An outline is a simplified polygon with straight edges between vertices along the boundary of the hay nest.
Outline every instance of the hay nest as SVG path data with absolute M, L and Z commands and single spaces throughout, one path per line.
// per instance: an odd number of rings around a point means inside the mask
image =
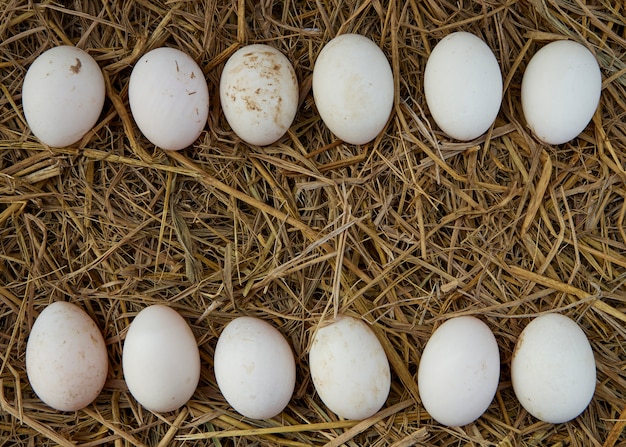
M 169 445 L 530 446 L 617 446 L 626 444 L 626 290 L 626 201 L 626 15 L 622 3 L 605 0 L 414 1 L 345 0 L 317 1 L 131 1 L 41 2 L 4 0 L 0 18 L 0 445 L 162 446 Z M 592 343 L 599 376 L 595 396 L 587 410 L 572 422 L 556 425 L 539 422 L 524 411 L 512 393 L 509 366 L 515 340 L 531 316 L 555 310 L 577 319 Z M 416 382 L 417 363 L 430 334 L 444 320 L 457 315 L 477 315 L 495 331 L 503 362 L 497 397 L 482 418 L 466 427 L 450 429 L 433 422 L 420 403 Z M 311 75 L 316 57 L 325 42 L 342 32 L 361 32 L 381 45 L 395 73 L 395 107 L 384 132 L 372 143 L 357 147 L 337 141 L 320 121 L 311 96 Z M 100 397 L 84 410 L 66 414 L 48 409 L 32 392 L 25 373 L 24 350 L 33 321 L 47 304 L 60 299 L 77 303 L 96 320 L 106 338 L 110 363 L 109 378 Z M 424 100 L 422 80 L 426 59 L 437 40 L 459 29 L 476 33 L 494 50 L 505 78 L 504 100 L 496 123 L 486 136 L 467 144 L 450 141 L 434 126 Z M 384 410 L 363 422 L 340 420 L 325 408 L 313 390 L 306 355 L 313 328 L 338 311 L 369 320 L 388 354 L 394 379 Z M 244 313 L 272 321 L 288 339 L 296 353 L 298 379 L 294 397 L 283 414 L 271 420 L 248 420 L 237 415 L 219 394 L 212 371 L 212 356 L 218 334 L 227 322 Z M 539 144 L 525 127 L 520 104 L 520 78 L 532 54 L 548 41 L 564 37 L 582 42 L 596 54 L 604 76 L 601 103 L 591 123 L 576 141 L 556 147 Z M 146 142 L 131 119 L 126 95 L 132 64 L 148 50 L 165 44 L 188 52 L 204 69 L 212 98 L 209 122 L 196 145 L 178 153 L 165 153 Z M 203 364 L 200 386 L 185 408 L 169 414 L 154 414 L 140 407 L 125 388 L 120 353 L 128 325 L 137 312 L 152 303 L 168 303 L 186 318 L 197 337 Z M 27 67 L 44 49 L 68 43 L 88 50 L 103 68 L 108 88 L 105 108 L 95 130 L 71 148 L 44 147 L 30 132 L 21 110 L 21 87 Z M 220 111 L 217 86 L 224 61 L 244 43 L 268 43 L 284 52 L 294 65 L 301 86 L 301 103 L 293 127 L 278 143 L 262 148 L 245 145 L 233 134 Z

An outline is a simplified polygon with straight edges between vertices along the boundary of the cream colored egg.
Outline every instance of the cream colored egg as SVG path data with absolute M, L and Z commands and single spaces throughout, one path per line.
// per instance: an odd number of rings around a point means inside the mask
M 511 376 L 513 388 L 518 399 L 522 405 L 530 414 L 543 421 L 553 423 L 562 423 L 573 419 L 583 412 L 590 402 L 594 394 L 596 382 L 596 369 L 594 355 L 586 335 L 576 322 L 566 316 L 558 314 L 545 314 L 534 319 L 524 328 L 517 342 L 511 364 Z
M 239 317 L 229 323 L 221 333 L 215 349 L 214 358 L 215 377 L 222 395 L 235 410 L 244 416 L 255 419 L 271 418 L 281 413 L 290 401 L 295 385 L 296 372 L 294 359 L 290 345 L 277 329 L 261 319 L 250 317 Z
M 422 403 L 430 415 L 441 424 L 449 426 L 463 426 L 476 420 L 487 410 L 495 395 L 499 381 L 500 361 L 498 346 L 495 337 L 487 325 L 477 318 L 469 316 L 463 316 L 450 319 L 437 328 L 428 341 L 422 354 L 418 370 L 418 388 Z
M 378 339 L 370 327 L 362 321 L 348 316 L 340 316 L 332 323 L 317 330 L 314 336 L 309 355 L 310 371 L 314 386 L 320 398 L 331 411 L 346 419 L 364 419 L 373 415 L 384 405 L 390 389 L 391 379 L 389 364 L 385 353 Z
M 255 145 L 268 145 L 275 142 L 285 134 L 293 122 L 297 110 L 299 93 L 296 75 L 291 63 L 280 51 L 268 45 L 255 44 L 242 47 L 230 57 L 223 70 L 220 82 L 220 100 L 225 117 L 233 130 L 242 140 Z
M 163 305 L 152 305 L 139 312 L 130 325 L 124 342 L 122 359 L 124 378 L 130 392 L 139 403 L 151 411 L 166 412 L 178 409 L 188 401 L 196 390 L 200 375 L 200 356 L 194 335 L 183 317 L 170 307 Z
M 189 55 L 177 49 L 165 47 L 161 47 L 148 52 L 138 60 L 132 71 L 129 83 L 129 103 L 134 120 L 145 137 L 152 143 L 165 150 L 180 150 L 194 143 L 198 138 L 207 123 L 209 102 L 208 87 L 201 68 Z
M 424 76 L 424 92 L 428 107 L 437 125 L 449 136 L 457 140 L 466 141 L 479 137 L 491 127 L 499 111 L 501 103 L 503 83 L 499 65 L 493 53 L 487 44 L 474 34 L 463 32 L 456 32 L 446 36 L 434 48 L 426 64 Z
M 29 336 L 26 349 L 26 369 L 30 385 L 41 400 L 52 408 L 63 411 L 74 411 L 85 407 L 95 400 L 104 386 L 108 370 L 108 361 L 106 347 L 103 337 L 95 323 L 81 308 L 68 302 L 56 302 L 47 306 L 36 319 Z
M 384 128 L 388 120 L 393 106 L 394 90 L 393 74 L 385 54 L 373 41 L 364 36 L 356 34 L 343 34 L 329 41 L 321 51 L 315 63 L 312 84 L 314 98 L 320 117 L 333 134 L 347 143 L 356 144 L 364 144 L 376 138 Z
M 587 48 L 576 42 L 563 40 L 550 43 L 539 50 L 531 59 L 524 73 L 521 88 L 521 97 L 523 113 L 528 125 L 537 138 L 548 144 L 563 144 L 575 138 L 586 128 L 593 116 L 600 100 L 602 85 L 602 77 L 596 58 Z
M 77 142 L 95 125 L 102 111 L 105 97 L 105 87 L 103 75 L 96 61 L 86 52 L 78 48 L 70 46 L 59 46 L 42 53 L 32 64 L 25 75 L 22 93 L 22 100 L 24 115 L 33 134 L 41 141 L 49 146 L 58 147 L 68 146 Z

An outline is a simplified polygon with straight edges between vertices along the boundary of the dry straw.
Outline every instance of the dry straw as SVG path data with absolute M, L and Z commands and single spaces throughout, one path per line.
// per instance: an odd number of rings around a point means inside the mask
M 626 445 L 626 227 L 626 11 L 620 0 L 390 0 L 308 0 L 104 1 L 41 2 L 2 0 L 0 10 L 0 444 L 6 446 L 164 446 L 168 445 L 385 446 L 577 446 L 614 447 Z M 577 320 L 591 341 L 599 369 L 596 394 L 588 409 L 574 421 L 556 426 L 529 417 L 516 400 L 510 383 L 509 364 L 515 340 L 531 316 L 557 310 Z M 415 370 L 429 335 L 445 318 L 469 314 L 478 316 L 492 328 L 499 342 L 503 368 L 496 398 L 482 419 L 462 428 L 443 428 L 428 417 L 419 401 Z M 325 42 L 344 31 L 369 35 L 388 55 L 395 77 L 395 107 L 384 132 L 373 142 L 357 148 L 335 140 L 317 116 L 311 93 L 311 75 L 316 57 Z M 56 413 L 33 395 L 25 374 L 24 350 L 31 325 L 46 303 L 64 299 L 82 306 L 101 326 L 110 354 L 109 380 L 95 404 L 75 413 Z M 434 126 L 423 98 L 422 79 L 427 56 L 439 38 L 459 29 L 476 33 L 494 50 L 505 78 L 504 100 L 497 120 L 486 136 L 464 145 L 447 140 Z M 306 362 L 312 330 L 337 311 L 359 316 L 370 322 L 388 354 L 393 373 L 392 391 L 382 412 L 365 421 L 339 421 L 315 395 Z M 211 366 L 216 337 L 229 320 L 242 314 L 258 316 L 276 325 L 292 344 L 298 361 L 298 383 L 291 403 L 279 418 L 260 421 L 241 419 L 218 393 Z M 167 302 L 192 324 L 204 363 L 199 389 L 185 408 L 170 414 L 153 414 L 140 407 L 126 391 L 121 368 L 121 348 L 130 320 L 146 305 Z M 581 42 L 596 54 L 603 73 L 602 101 L 591 123 L 576 141 L 557 147 L 542 145 L 530 135 L 521 114 L 520 78 L 531 56 L 546 42 L 565 37 Z M 133 123 L 127 101 L 128 80 L 133 63 L 148 50 L 165 44 L 188 52 L 204 69 L 212 97 L 209 123 L 194 147 L 167 154 L 147 143 Z M 104 70 L 107 86 L 105 109 L 95 129 L 73 147 L 58 149 L 42 146 L 30 133 L 21 109 L 21 86 L 27 67 L 43 51 L 58 44 L 72 44 L 89 51 Z M 285 137 L 269 148 L 250 147 L 236 138 L 221 114 L 217 91 L 221 69 L 228 56 L 245 43 L 267 43 L 283 51 L 294 64 L 302 91 L 296 122 Z

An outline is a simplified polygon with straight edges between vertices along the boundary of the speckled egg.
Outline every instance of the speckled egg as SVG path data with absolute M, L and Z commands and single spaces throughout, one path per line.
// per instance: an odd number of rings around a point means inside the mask
M 286 133 L 293 121 L 297 110 L 299 94 L 297 78 L 291 63 L 280 51 L 268 45 L 256 44 L 242 47 L 230 57 L 223 70 L 220 82 L 220 98 L 223 111 L 230 126 L 239 137 L 248 143 L 256 145 L 268 145 L 277 141 Z
M 339 316 L 334 322 L 317 330 L 314 336 L 309 355 L 309 366 L 314 386 L 321 399 L 330 410 L 345 419 L 364 419 L 373 415 L 384 405 L 390 389 L 391 377 L 388 360 L 380 342 L 372 330 L 364 321 L 348 316 Z
M 143 134 L 151 143 L 165 150 L 180 150 L 194 143 L 200 135 L 207 123 L 209 102 L 208 87 L 202 70 L 191 56 L 175 48 L 161 47 L 152 50 L 142 56 L 134 66 L 130 77 L 128 91 L 129 103 L 134 120 Z
M 47 306 L 36 319 L 29 336 L 26 349 L 26 369 L 30 385 L 41 400 L 51 407 L 63 411 L 74 411 L 86 407 L 99 395 L 105 383 L 108 370 L 108 360 L 106 346 L 102 335 L 95 323 L 80 307 L 68 302 L 56 302 Z

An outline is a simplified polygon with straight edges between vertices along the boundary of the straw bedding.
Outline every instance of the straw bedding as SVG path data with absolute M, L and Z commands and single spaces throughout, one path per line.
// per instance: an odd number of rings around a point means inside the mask
M 626 213 L 626 14 L 622 3 L 605 0 L 411 1 L 310 0 L 34 2 L 3 0 L 0 15 L 0 446 L 328 445 L 369 446 L 617 446 L 626 444 L 626 231 L 623 223 Z M 556 310 L 577 320 L 591 341 L 599 371 L 596 392 L 588 409 L 572 422 L 556 425 L 541 423 L 527 414 L 514 397 L 508 368 L 516 338 L 532 316 Z M 463 428 L 444 428 L 431 420 L 420 403 L 416 380 L 420 355 L 432 331 L 450 316 L 477 315 L 495 332 L 503 362 L 497 396 L 483 417 Z M 381 45 L 395 73 L 395 106 L 384 132 L 373 142 L 359 147 L 338 142 L 321 122 L 312 99 L 311 76 L 316 57 L 325 42 L 343 32 L 362 33 Z M 99 398 L 84 410 L 66 414 L 50 410 L 33 393 L 26 378 L 24 353 L 30 327 L 46 304 L 60 299 L 75 302 L 96 320 L 106 339 L 110 363 L 109 378 Z M 439 39 L 459 29 L 479 34 L 495 52 L 506 81 L 502 108 L 492 130 L 474 142 L 460 144 L 444 137 L 431 120 L 423 95 L 422 77 L 427 56 Z M 315 395 L 307 364 L 307 352 L 313 330 L 338 312 L 358 316 L 369 321 L 389 356 L 393 377 L 391 393 L 382 412 L 362 422 L 338 420 Z M 294 397 L 282 416 L 257 422 L 238 416 L 219 394 L 212 371 L 212 356 L 218 334 L 237 315 L 256 315 L 277 326 L 294 347 L 298 378 Z M 104 70 L 108 95 L 98 126 L 77 145 L 60 149 L 43 146 L 29 131 L 20 106 L 21 85 L 27 68 L 42 51 L 59 44 L 73 44 L 89 51 Z M 203 365 L 199 387 L 190 402 L 178 412 L 154 415 L 133 401 L 122 380 L 121 353 L 126 330 L 136 312 L 153 303 L 168 303 L 185 317 L 197 338 Z M 188 52 L 204 69 L 211 94 L 209 123 L 197 143 L 178 153 L 166 153 L 149 144 L 133 123 L 126 98 L 132 63 L 148 50 L 165 44 Z M 578 139 L 558 147 L 539 144 L 526 127 L 520 105 L 520 79 L 531 56 L 545 43 L 562 37 L 582 42 L 595 53 L 603 73 L 602 97 L 596 115 Z M 288 135 L 264 149 L 243 144 L 231 131 L 220 110 L 217 87 L 224 61 L 245 43 L 267 43 L 283 51 L 293 63 L 302 89 L 299 111 Z

